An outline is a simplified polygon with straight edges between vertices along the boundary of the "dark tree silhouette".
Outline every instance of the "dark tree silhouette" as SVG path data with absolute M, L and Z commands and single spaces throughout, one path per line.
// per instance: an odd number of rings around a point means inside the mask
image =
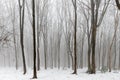
M 37 56 L 36 51 L 36 37 L 35 33 L 36 35 L 35 24 L 35 0 L 32 0 L 32 15 L 33 21 L 32 25 L 33 29 L 33 57 L 34 61 L 33 68 L 33 79 L 36 78 L 37 78 L 37 74 L 36 65 L 36 54 Z
M 24 45 L 24 22 L 25 8 L 25 0 L 23 0 L 22 6 L 20 0 L 18 0 L 19 6 L 19 17 L 20 31 L 20 43 L 22 52 L 23 64 L 24 73 L 22 74 L 26 74 L 26 62 L 25 58 Z
M 76 41 L 77 43 L 77 7 L 76 0 L 72 0 L 73 5 L 74 9 L 74 15 L 75 19 L 74 24 L 74 70 L 73 74 L 77 74 L 77 46 Z

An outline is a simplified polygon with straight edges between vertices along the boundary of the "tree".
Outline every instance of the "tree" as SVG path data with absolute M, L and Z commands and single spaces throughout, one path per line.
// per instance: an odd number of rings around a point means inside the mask
M 101 24 L 103 20 L 105 14 L 107 10 L 110 0 L 106 1 L 105 2 L 105 3 L 108 2 L 106 3 L 108 4 L 104 4 L 101 15 L 100 14 L 100 18 L 97 16 L 99 16 L 99 12 L 101 1 L 102 0 L 95 0 L 97 1 L 91 0 L 91 45 L 92 57 L 90 58 L 92 58 L 91 62 L 92 60 L 90 73 L 93 73 L 91 74 L 96 73 L 96 69 L 95 58 L 96 42 L 97 29 Z
M 87 73 L 90 73 L 91 69 L 91 57 L 90 59 L 91 53 L 91 28 L 89 24 L 90 20 L 90 7 L 88 5 L 90 4 L 87 5 L 79 0 L 79 5 L 84 16 L 85 17 L 86 25 L 87 29 L 86 27 L 87 31 L 86 29 L 87 33 L 85 34 L 87 34 L 87 38 L 88 48 L 87 52 L 88 56 L 87 55 L 88 60 L 87 58 L 88 62 L 88 68 Z M 88 1 L 88 3 L 89 3 L 89 2 Z M 83 6 L 82 7 L 82 5 L 83 5 Z M 85 26 L 84 25 L 84 27 L 85 27 Z
M 32 20 L 33 24 L 32 22 L 33 34 L 33 63 L 34 61 L 33 68 L 33 79 L 36 78 L 37 78 L 37 74 L 36 65 L 36 54 L 37 56 L 36 49 L 36 33 L 35 22 L 36 24 L 35 17 L 35 0 L 32 0 L 32 14 L 33 22 Z
M 73 25 L 73 21 L 72 21 L 72 15 L 71 15 L 70 6 L 65 3 L 65 5 L 64 6 L 66 6 L 64 13 L 65 15 L 63 15 L 67 17 L 68 16 L 69 18 L 67 19 L 67 18 L 65 18 L 65 30 L 64 30 L 64 33 L 65 33 L 64 35 L 65 35 L 66 51 L 68 55 L 68 68 L 70 68 L 70 63 L 72 63 L 72 69 L 74 69 L 74 61 L 73 61 L 73 54 L 72 53 L 73 53 L 73 33 L 72 33 L 72 29 L 71 29 Z M 61 20 L 62 22 L 63 20 Z M 68 13 L 65 13 L 68 12 Z M 71 59 L 71 62 L 70 62 Z M 63 18 L 62 18 L 63 19 Z
M 36 9 L 37 15 L 37 69 L 39 72 L 40 68 L 40 49 L 39 51 L 40 45 L 40 9 L 39 11 L 40 7 L 39 3 L 40 5 L 40 0 L 37 0 L 36 8 L 38 9 Z
M 77 4 L 76 0 L 72 0 L 72 2 L 74 9 L 74 70 L 73 74 L 77 74 L 77 46 L 76 41 L 77 43 L 76 39 L 77 41 L 77 33 L 76 35 L 77 31 Z
M 92 53 L 92 66 L 91 73 L 95 73 L 95 52 L 96 40 L 96 36 L 97 26 L 97 22 L 96 24 L 97 20 L 95 17 L 94 8 L 95 10 L 95 2 L 92 0 L 91 1 L 91 15 L 92 13 L 91 17 L 91 21 L 92 35 L 91 42 L 92 46 L 91 44 L 92 51 L 91 49 Z M 98 15 L 97 12 L 96 15 Z M 98 9 L 97 7 L 96 9 Z
M 41 12 L 40 17 L 41 15 L 40 19 L 41 17 L 40 21 L 40 25 L 41 29 L 40 27 L 42 34 L 43 38 L 44 50 L 44 62 L 45 66 L 44 64 L 45 69 L 47 69 L 47 57 L 48 53 L 47 55 L 48 49 L 48 26 L 47 28 L 48 24 L 48 21 L 47 23 L 48 19 L 48 8 L 49 4 L 48 6 L 48 0 L 44 0 L 43 3 L 43 7 L 42 5 L 41 10 L 40 14 Z
M 24 73 L 22 74 L 26 74 L 26 63 L 24 49 L 24 22 L 25 8 L 25 0 L 22 1 L 22 6 L 21 4 L 21 0 L 18 0 L 19 6 L 19 17 L 20 31 L 20 42 L 22 51 L 23 65 Z
M 109 67 L 109 72 L 111 72 L 111 68 L 112 58 L 112 53 L 111 55 L 112 51 L 111 53 L 112 47 L 112 46 L 114 42 L 116 35 L 117 30 L 119 23 L 119 19 L 118 10 L 115 16 L 115 21 L 114 19 L 115 23 L 114 26 L 115 24 L 114 29 L 114 34 L 112 38 L 112 40 L 110 44 L 109 51 L 109 65 L 108 63 Z

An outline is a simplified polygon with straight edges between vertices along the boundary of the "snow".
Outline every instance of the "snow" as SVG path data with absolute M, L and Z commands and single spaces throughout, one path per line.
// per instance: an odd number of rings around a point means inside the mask
M 120 72 L 118 71 L 114 71 L 110 73 L 109 72 L 103 73 L 102 73 L 99 71 L 97 71 L 97 74 L 89 74 L 85 73 L 86 69 L 78 70 L 78 74 L 76 75 L 71 74 L 73 71 L 70 69 L 62 70 L 61 68 L 60 70 L 56 69 L 50 69 L 46 70 L 42 69 L 42 70 L 38 72 L 38 79 L 35 80 L 120 80 Z M 4 68 L 0 69 L 0 80 L 32 80 L 32 70 L 29 69 L 26 75 L 24 75 L 22 74 L 22 70 L 16 70 L 13 68 Z

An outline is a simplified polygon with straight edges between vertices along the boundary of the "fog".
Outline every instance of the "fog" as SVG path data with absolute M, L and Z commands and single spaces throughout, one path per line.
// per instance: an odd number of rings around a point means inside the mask
M 73 50 L 74 44 L 73 45 L 74 39 L 74 8 L 72 4 L 72 0 L 48 0 L 42 1 L 40 0 L 38 5 L 38 0 L 36 0 L 36 9 L 37 11 L 37 6 L 39 6 L 38 10 L 38 14 L 36 10 L 36 15 L 40 15 L 35 17 L 36 19 L 36 31 L 39 29 L 40 34 L 39 37 L 40 45 L 39 49 L 40 57 L 40 67 L 44 67 L 45 65 L 45 53 L 46 55 L 47 63 L 47 67 L 49 68 L 53 67 L 57 67 L 60 65 L 61 68 L 65 68 L 72 67 L 72 62 L 71 55 L 74 56 Z M 3 67 L 15 67 L 16 63 L 16 58 L 15 54 L 17 54 L 18 61 L 17 61 L 19 68 L 21 68 L 23 64 L 22 62 L 22 58 L 20 42 L 20 38 L 19 17 L 19 10 L 18 1 L 16 0 L 1 0 L 0 3 L 0 66 Z M 120 33 L 119 19 L 120 15 L 118 10 L 114 1 L 110 1 L 110 2 L 106 4 L 109 4 L 106 12 L 100 26 L 97 28 L 96 45 L 96 57 L 95 59 L 96 63 L 96 67 L 101 66 L 108 66 L 108 55 L 110 47 L 113 37 L 115 29 L 116 24 L 118 25 L 117 29 L 113 43 L 111 53 L 112 51 L 112 67 L 114 67 L 118 69 L 120 68 L 120 37 L 119 33 Z M 89 18 L 88 23 L 89 28 L 90 28 L 91 22 L 91 15 L 90 11 L 92 11 L 87 7 L 90 7 L 90 0 L 86 1 L 82 0 L 77 0 L 77 52 L 77 65 L 79 69 L 81 65 L 81 59 L 82 55 L 81 55 L 83 52 L 83 66 L 86 67 L 88 66 L 87 55 L 88 57 L 87 49 L 88 51 L 88 46 L 87 25 L 86 17 L 88 18 Z M 24 36 L 24 47 L 26 62 L 27 67 L 32 68 L 33 62 L 33 55 L 32 28 L 32 9 L 31 2 L 30 0 L 26 0 L 25 5 Z M 98 17 L 99 19 L 105 2 L 102 0 L 102 2 L 100 5 L 99 13 Z M 17 53 L 15 52 L 14 39 L 14 35 L 16 36 L 15 37 Z M 13 32 L 13 24 L 15 27 L 15 34 Z M 37 22 L 38 20 L 39 27 L 38 29 L 37 27 Z M 117 23 L 115 22 L 116 18 L 118 22 Z M 117 16 L 118 16 L 118 20 L 116 17 Z M 86 16 L 85 18 L 84 12 Z M 36 35 L 37 37 L 37 32 Z M 100 61 L 99 59 L 100 56 Z

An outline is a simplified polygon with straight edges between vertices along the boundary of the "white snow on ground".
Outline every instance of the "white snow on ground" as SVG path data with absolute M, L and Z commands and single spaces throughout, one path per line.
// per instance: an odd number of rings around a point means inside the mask
M 46 70 L 42 70 L 38 72 L 38 79 L 36 80 L 120 80 L 120 72 L 114 72 L 116 71 L 109 73 L 110 72 L 104 73 L 100 73 L 98 70 L 97 74 L 89 74 L 85 73 L 86 69 L 80 70 L 78 70 L 78 75 L 75 75 L 71 74 L 73 71 L 69 69 L 68 70 L 64 70 L 60 69 L 62 70 L 54 69 L 50 69 Z M 32 77 L 32 70 L 28 70 L 27 74 L 25 75 L 22 74 L 22 70 L 17 70 L 16 72 L 16 70 L 12 68 L 8 69 L 10 68 L 4 68 L 0 69 L 0 80 L 33 80 L 31 79 Z

